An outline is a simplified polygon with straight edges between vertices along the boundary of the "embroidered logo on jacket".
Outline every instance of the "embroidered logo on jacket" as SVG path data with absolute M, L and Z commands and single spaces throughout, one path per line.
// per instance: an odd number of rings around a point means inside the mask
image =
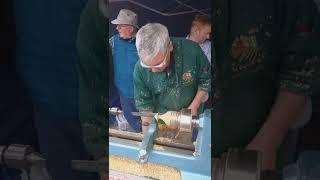
M 237 36 L 233 41 L 230 53 L 234 60 L 232 64 L 232 69 L 235 74 L 233 75 L 235 76 L 241 72 L 257 65 L 261 63 L 263 54 L 258 44 L 257 39 L 258 28 L 251 28 L 247 33 Z
M 256 29 L 251 29 L 248 34 L 249 35 L 241 35 L 237 37 L 236 38 L 233 42 L 231 52 L 233 58 L 238 60 L 241 61 L 247 60 L 251 62 L 255 59 L 258 53 L 258 49 L 256 37 L 255 32 L 256 34 Z
M 268 52 L 270 52 L 273 47 L 271 45 L 273 39 L 274 27 L 274 21 L 272 16 L 265 16 L 263 17 L 256 17 L 256 22 L 250 25 L 246 31 L 241 33 L 235 37 L 231 45 L 230 50 L 230 55 L 232 58 L 232 77 L 235 78 L 246 72 L 256 72 L 261 71 L 266 63 L 270 63 L 265 59 Z
M 187 82 L 191 81 L 192 77 L 192 75 L 190 71 L 186 72 L 183 74 L 183 80 Z

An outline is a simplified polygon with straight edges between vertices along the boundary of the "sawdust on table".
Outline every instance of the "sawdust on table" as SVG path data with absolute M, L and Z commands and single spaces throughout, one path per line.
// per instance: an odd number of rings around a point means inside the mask
M 118 156 L 113 155 L 109 155 L 109 170 L 112 170 L 135 175 L 137 176 L 146 177 L 162 180 L 181 180 L 181 176 L 180 171 L 175 168 L 159 164 L 151 163 L 140 164 L 134 160 Z

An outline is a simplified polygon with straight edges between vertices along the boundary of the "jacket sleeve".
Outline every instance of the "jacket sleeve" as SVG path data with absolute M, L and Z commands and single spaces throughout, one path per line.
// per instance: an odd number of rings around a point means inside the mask
M 143 68 L 139 65 L 140 61 L 138 61 L 135 66 L 134 73 L 134 97 L 136 106 L 139 111 L 154 111 L 153 98 L 150 88 L 148 88 L 146 78 L 143 74 Z
M 199 45 L 195 46 L 195 50 L 197 51 L 197 57 L 198 75 L 199 81 L 198 88 L 204 91 L 209 92 L 211 91 L 211 65 L 210 65 L 206 56 L 203 52 Z
M 107 132 L 106 119 L 106 105 L 107 83 L 108 76 L 107 69 L 107 60 L 108 56 L 107 54 L 108 48 L 106 24 L 105 23 L 107 22 L 105 18 L 98 9 L 98 5 L 97 0 L 89 0 L 81 15 L 77 39 L 77 47 L 79 58 L 78 62 L 79 84 L 79 116 L 83 131 L 84 141 L 89 152 L 96 156 L 98 156 L 105 153 L 105 148 L 107 145 Z

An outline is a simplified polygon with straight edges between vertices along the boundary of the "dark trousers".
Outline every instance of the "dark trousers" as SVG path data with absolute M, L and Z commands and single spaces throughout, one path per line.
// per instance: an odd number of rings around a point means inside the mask
M 141 126 L 141 122 L 140 117 L 134 116 L 131 113 L 131 112 L 135 112 L 139 111 L 137 110 L 135 105 L 134 98 L 129 98 L 120 94 L 118 90 L 113 84 L 109 84 L 109 101 L 110 107 L 118 107 L 123 111 L 124 115 L 130 126 L 128 130 L 129 131 L 140 132 L 142 131 Z M 117 123 L 114 115 L 109 115 L 109 127 L 113 127 Z
M 108 101 L 109 103 L 109 107 L 119 107 L 119 108 L 121 107 L 120 98 L 117 90 L 113 83 L 109 83 L 109 93 L 108 91 L 109 95 Z M 113 115 L 109 115 L 109 118 L 107 123 L 109 124 L 109 127 L 113 127 L 117 126 L 117 124 L 116 117 Z
M 136 116 L 134 116 L 130 113 L 135 112 L 137 112 L 138 111 L 135 106 L 135 102 L 133 98 L 128 98 L 124 96 L 120 95 L 120 101 L 122 110 L 124 113 L 124 115 L 128 122 L 131 127 L 132 127 L 133 131 L 137 132 L 141 132 L 142 130 L 140 117 Z

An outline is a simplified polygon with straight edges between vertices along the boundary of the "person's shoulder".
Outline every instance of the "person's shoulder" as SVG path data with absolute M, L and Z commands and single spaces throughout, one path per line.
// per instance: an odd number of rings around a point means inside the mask
M 176 46 L 182 47 L 180 48 L 184 49 L 188 49 L 191 50 L 200 48 L 198 44 L 191 40 L 181 37 L 172 37 L 171 40 L 173 43 L 174 48 Z
M 119 39 L 120 38 L 119 33 L 117 33 L 113 35 L 109 38 L 112 39 Z
M 138 60 L 135 65 L 133 75 L 135 79 L 144 79 L 149 76 L 151 72 L 150 71 L 150 70 L 141 66 L 140 61 L 141 60 Z
M 116 41 L 120 40 L 120 35 L 117 33 L 113 35 L 109 38 L 109 43 L 112 44 Z
M 193 41 L 188 39 L 184 37 L 172 37 L 170 38 L 173 43 L 177 43 L 189 45 L 197 45 L 197 43 L 193 42 Z
M 135 65 L 135 69 L 134 67 L 135 70 L 133 70 L 137 73 L 141 73 L 145 71 L 145 67 L 144 69 L 140 64 L 140 60 L 138 60 Z

